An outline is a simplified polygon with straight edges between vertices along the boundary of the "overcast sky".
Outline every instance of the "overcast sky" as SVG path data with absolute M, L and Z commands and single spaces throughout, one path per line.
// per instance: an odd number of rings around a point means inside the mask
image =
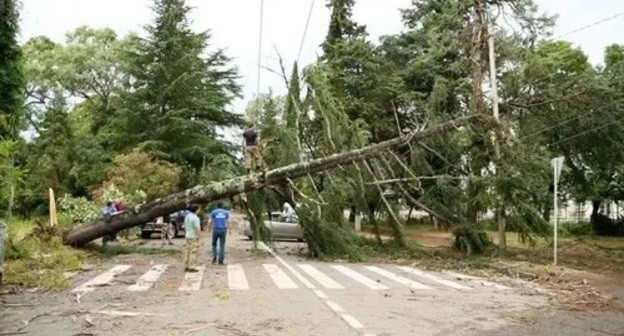
M 138 32 L 152 19 L 151 0 L 23 0 L 21 31 L 21 40 L 24 41 L 34 36 L 45 35 L 58 42 L 63 42 L 65 33 L 83 25 L 94 27 L 110 27 L 122 35 L 132 31 Z M 246 104 L 256 93 L 257 71 L 258 33 L 260 6 L 260 0 L 189 0 L 189 4 L 195 8 L 192 14 L 193 27 L 198 30 L 210 29 L 213 35 L 212 45 L 227 48 L 228 55 L 234 58 L 242 76 L 245 98 L 235 103 L 235 110 L 242 112 Z M 264 0 L 263 64 L 276 69 L 275 45 L 289 66 L 297 57 L 305 23 L 312 0 Z M 537 0 L 541 9 L 551 14 L 560 14 L 555 35 L 561 35 L 608 17 L 624 12 L 624 0 Z M 367 26 L 371 38 L 375 43 L 380 36 L 399 32 L 403 29 L 398 9 L 410 6 L 411 0 L 356 0 L 354 11 L 355 20 Z M 624 14 L 613 19 L 565 37 L 582 48 L 590 56 L 591 63 L 601 63 L 605 46 L 614 43 L 624 44 Z M 299 62 L 304 65 L 314 61 L 326 33 L 329 16 L 329 12 L 325 5 L 326 0 L 315 0 L 305 44 Z M 279 94 L 285 90 L 282 79 L 267 71 L 262 71 L 260 92 L 265 93 L 271 88 Z

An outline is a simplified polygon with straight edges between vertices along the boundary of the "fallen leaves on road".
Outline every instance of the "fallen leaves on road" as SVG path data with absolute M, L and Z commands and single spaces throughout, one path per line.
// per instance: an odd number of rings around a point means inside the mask
M 602 293 L 592 284 L 599 281 L 595 274 L 564 267 L 554 267 L 550 265 L 539 265 L 522 262 L 508 262 L 500 261 L 490 266 L 494 271 L 507 277 L 514 279 L 531 282 L 543 287 L 547 291 L 539 290 L 539 294 L 548 294 L 553 302 L 567 309 L 583 311 L 624 311 L 624 305 L 615 297 Z M 494 276 L 481 271 L 482 276 L 490 277 Z M 503 281 L 506 279 L 498 279 Z

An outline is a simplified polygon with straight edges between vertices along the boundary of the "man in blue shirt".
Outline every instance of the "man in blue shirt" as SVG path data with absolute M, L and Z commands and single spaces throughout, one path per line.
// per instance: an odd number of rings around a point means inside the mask
M 209 227 L 208 231 L 212 231 L 212 252 L 213 258 L 212 263 L 215 264 L 218 262 L 221 266 L 224 264 L 226 233 L 228 231 L 230 215 L 229 211 L 225 210 L 221 203 L 217 203 L 217 207 L 210 213 Z M 219 248 L 217 251 L 217 241 L 219 244 Z M 229 231 L 231 232 L 231 227 Z

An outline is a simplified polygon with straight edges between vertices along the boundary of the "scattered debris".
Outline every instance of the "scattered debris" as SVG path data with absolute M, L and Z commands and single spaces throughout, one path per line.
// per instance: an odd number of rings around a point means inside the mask
M 98 314 L 102 315 L 121 316 L 131 317 L 142 316 L 170 316 L 170 314 L 165 314 L 145 313 L 139 312 L 117 311 L 110 310 L 106 311 L 100 310 L 97 310 L 93 311 L 79 311 L 79 313 L 88 314 Z
M 89 314 L 86 314 L 84 318 L 87 323 L 87 327 L 93 326 L 95 325 L 92 320 Z
M 184 335 L 189 335 L 189 334 L 204 330 L 209 328 L 209 325 L 200 325 L 202 326 L 197 326 L 192 328 L 185 331 L 184 330 Z
M 600 332 L 609 335 L 620 336 L 624 336 L 624 332 L 611 332 L 603 330 L 593 327 L 589 328 L 594 331 Z

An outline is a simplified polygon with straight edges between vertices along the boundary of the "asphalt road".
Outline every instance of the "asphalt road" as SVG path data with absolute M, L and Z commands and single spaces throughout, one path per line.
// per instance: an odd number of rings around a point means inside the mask
M 547 298 L 523 288 L 516 288 L 455 274 L 432 272 L 412 267 L 404 268 L 387 264 L 322 263 L 298 257 L 295 252 L 304 247 L 301 243 L 282 242 L 259 253 L 250 252 L 251 243 L 244 239 L 229 239 L 226 266 L 210 265 L 210 248 L 205 237 L 199 255 L 202 272 L 189 274 L 184 273 L 180 256 L 172 257 L 137 255 L 120 256 L 96 269 L 71 277 L 72 289 L 62 293 L 28 293 L 1 296 L 0 335 L 15 333 L 35 335 L 195 335 L 373 335 L 378 336 L 401 335 L 532 335 L 624 335 L 624 321 L 621 316 L 609 315 L 592 316 L 560 311 L 549 306 Z M 146 246 L 160 246 L 159 238 L 147 241 Z M 176 239 L 176 246 L 165 248 L 182 248 L 183 239 Z

